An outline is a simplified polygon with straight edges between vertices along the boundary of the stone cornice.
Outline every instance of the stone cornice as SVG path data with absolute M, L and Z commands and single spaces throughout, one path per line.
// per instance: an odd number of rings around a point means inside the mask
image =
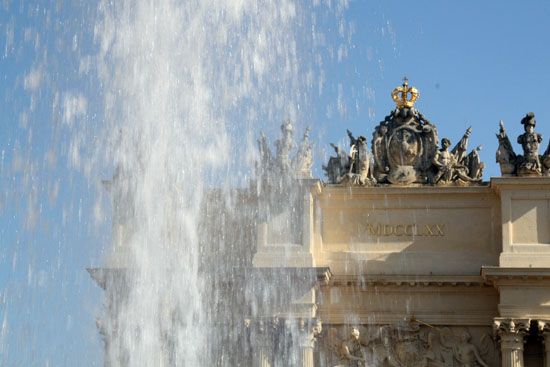
M 334 275 L 330 282 L 330 286 L 351 286 L 355 287 L 370 286 L 408 286 L 412 287 L 423 286 L 439 286 L 443 287 L 456 286 L 485 286 L 487 282 L 480 276 L 467 276 L 423 275 L 414 276 L 402 275 L 382 275 L 345 276 L 343 275 Z
M 533 282 L 540 284 L 542 280 L 545 282 L 541 285 L 550 286 L 550 268 L 519 268 L 484 266 L 481 270 L 481 275 L 484 280 L 491 284 L 497 285 L 508 284 L 515 284 L 529 282 Z
M 418 184 L 413 184 L 405 186 L 384 185 L 367 187 L 355 186 L 351 187 L 347 186 L 332 184 L 324 184 L 322 191 L 322 195 L 355 196 L 385 195 L 390 196 L 395 195 L 444 194 L 468 194 L 477 195 L 490 193 L 491 189 L 488 182 L 482 185 L 470 186 L 434 186 Z
M 496 192 L 500 192 L 502 188 L 514 187 L 512 189 L 517 189 L 524 188 L 532 190 L 533 189 L 548 189 L 550 186 L 550 177 L 492 177 L 490 180 L 490 187 L 494 189 Z
M 490 327 L 494 317 L 494 313 L 488 312 L 483 310 L 475 311 L 461 311 L 455 314 L 436 312 L 428 310 L 414 312 L 414 314 L 410 313 L 389 311 L 388 312 L 372 311 L 361 311 L 353 310 L 354 319 L 358 324 L 367 325 L 384 325 L 397 323 L 405 320 L 409 320 L 413 317 L 426 323 L 432 325 L 444 325 L 448 326 L 452 325 L 461 326 L 467 325 L 474 326 L 485 326 Z M 349 323 L 350 312 L 347 310 L 330 310 L 320 310 L 319 316 L 325 324 L 329 324 L 336 325 Z

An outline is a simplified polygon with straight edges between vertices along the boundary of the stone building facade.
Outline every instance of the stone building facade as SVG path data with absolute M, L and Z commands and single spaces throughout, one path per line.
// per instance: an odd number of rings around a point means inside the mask
M 326 274 L 299 303 L 310 306 L 300 317 L 322 320 L 322 332 L 315 336 L 317 350 L 311 350 L 316 364 L 304 362 L 303 366 L 540 366 L 550 366 L 548 323 L 550 316 L 550 177 L 493 178 L 487 185 L 463 187 L 360 187 L 325 186 L 313 182 L 304 197 L 305 207 L 301 243 L 294 246 L 269 242 L 269 238 L 260 232 L 258 250 L 254 258 L 255 267 L 309 267 L 322 269 Z M 359 343 L 357 355 L 366 360 L 367 364 L 358 363 L 346 356 L 345 343 Z M 351 335 L 353 330 L 359 331 L 357 341 Z M 269 222 L 259 226 L 266 232 Z
M 481 179 L 484 164 L 479 160 L 478 149 L 467 151 L 470 128 L 453 148 L 449 139 L 442 138 L 440 148 L 437 127 L 413 106 L 420 93 L 405 80 L 391 95 L 397 107 L 374 129 L 370 150 L 364 137 L 355 138 L 350 131 L 350 150 L 333 145 L 336 154 L 324 167 L 328 182 L 302 179 L 301 234 L 296 244 L 269 235 L 274 232 L 270 219 L 258 224 L 257 249 L 253 262 L 254 267 L 315 268 L 325 275 L 298 303 L 303 307 L 303 320 L 322 320 L 322 328 L 315 326 L 307 336 L 317 344 L 300 366 L 550 366 L 549 320 L 550 316 L 550 147 L 543 155 L 538 152 L 543 138 L 535 132 L 534 113 L 528 113 L 522 121 L 526 132 L 517 138 L 524 155 L 515 154 L 501 122 L 497 159 L 503 175 L 484 183 Z M 257 366 L 271 366 L 274 360 L 255 361 Z
M 242 243 L 242 258 L 250 257 L 224 276 L 232 328 L 239 328 L 238 336 L 230 340 L 238 351 L 229 365 L 264 367 L 287 366 L 313 367 L 392 366 L 460 367 L 491 366 L 521 367 L 550 366 L 550 179 L 546 163 L 550 163 L 550 152 L 538 153 L 539 139 L 530 127 L 519 141 L 525 150 L 522 156 L 515 154 L 503 127 L 500 132 L 497 159 L 503 169 L 503 176 L 481 182 L 483 166 L 475 150 L 467 151 L 470 128 L 453 148 L 446 138 L 440 148 L 436 126 L 413 107 L 419 93 L 406 82 L 391 93 L 397 107 L 375 129 L 369 150 L 366 138 L 350 136 L 350 151 L 334 146 L 336 154 L 326 165 L 327 183 L 311 177 L 312 156 L 307 131 L 297 148 L 291 141 L 293 128 L 289 122 L 282 125 L 282 138 L 276 142 L 277 152 L 272 155 L 266 137 L 260 137 L 260 158 L 253 186 L 242 192 L 239 206 L 223 217 L 232 223 L 221 224 L 219 215 L 208 216 L 216 229 L 207 242 L 232 233 L 232 241 Z M 259 283 L 267 286 L 264 296 L 271 301 L 259 302 L 256 298 Z M 92 275 L 108 288 L 101 270 L 93 270 Z M 222 228 L 239 227 L 244 230 L 239 236 Z M 213 252 L 209 261 L 221 255 Z M 523 124 L 534 127 L 534 120 Z M 292 158 L 291 149 L 298 150 Z

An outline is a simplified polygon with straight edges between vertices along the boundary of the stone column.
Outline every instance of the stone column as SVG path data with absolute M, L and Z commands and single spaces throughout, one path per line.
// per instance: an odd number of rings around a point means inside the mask
M 263 321 L 253 322 L 250 326 L 251 328 L 250 342 L 252 350 L 252 359 L 253 367 L 272 367 L 272 360 L 273 342 L 270 327 Z
M 322 331 L 322 324 L 320 320 L 305 322 L 304 320 L 300 320 L 299 329 L 298 333 L 299 333 L 299 367 L 314 367 L 314 349 L 316 340 L 316 336 Z
M 540 320 L 539 319 L 538 324 L 539 331 L 543 338 L 545 354 L 544 357 L 544 366 L 546 367 L 550 367 L 550 320 Z
M 500 339 L 501 355 L 501 363 L 503 367 L 524 367 L 523 350 L 524 338 L 528 331 L 530 320 L 522 319 L 496 318 L 494 321 L 494 327 L 498 337 Z

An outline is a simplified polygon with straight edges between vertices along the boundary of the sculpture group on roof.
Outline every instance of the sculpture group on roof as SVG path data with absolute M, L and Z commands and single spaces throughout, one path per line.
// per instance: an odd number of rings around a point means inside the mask
M 436 184 L 440 185 L 457 184 L 469 184 L 481 182 L 484 165 L 480 160 L 478 147 L 468 153 L 467 148 L 471 128 L 467 129 L 464 135 L 452 149 L 450 140 L 446 138 L 442 139 L 442 146 L 438 148 L 439 141 L 436 126 L 414 107 L 414 102 L 420 97 L 417 88 L 407 86 L 409 81 L 405 78 L 403 85 L 395 89 L 391 95 L 397 106 L 374 130 L 372 141 L 372 154 L 368 150 L 366 140 L 363 136 L 355 139 L 349 129 L 350 145 L 350 153 L 345 152 L 333 144 L 337 156 L 330 157 L 327 165 L 323 167 L 330 184 L 366 185 L 379 184 Z M 362 150 L 364 154 L 356 154 Z
M 390 184 L 403 185 L 416 184 L 439 185 L 457 185 L 462 186 L 482 183 L 484 165 L 479 156 L 481 145 L 468 152 L 468 143 L 471 132 L 471 127 L 467 129 L 459 141 L 453 146 L 449 138 L 443 138 L 440 145 L 436 126 L 427 119 L 414 105 L 420 94 L 417 89 L 408 85 L 408 81 L 405 77 L 403 84 L 393 90 L 392 97 L 397 107 L 375 127 L 369 149 L 366 136 L 361 135 L 357 137 L 347 129 L 350 147 L 346 149 L 331 143 L 335 153 L 323 167 L 329 184 L 338 184 L 354 186 L 369 186 L 377 184 Z M 294 128 L 289 120 L 281 125 L 282 137 L 275 142 L 276 156 L 272 155 L 266 136 L 262 133 L 259 142 L 260 160 L 256 172 L 261 187 L 286 186 L 279 183 L 291 178 L 311 178 L 311 168 L 313 163 L 312 148 L 309 138 L 309 128 L 305 131 L 302 141 L 298 146 L 294 143 L 293 134 Z M 542 138 L 541 134 L 535 132 L 536 121 L 534 113 L 530 112 L 520 121 L 526 131 L 516 139 L 523 149 L 523 155 L 516 154 L 508 137 L 502 121 L 497 136 L 499 143 L 496 155 L 503 176 L 550 176 L 550 143 L 544 154 L 538 154 Z

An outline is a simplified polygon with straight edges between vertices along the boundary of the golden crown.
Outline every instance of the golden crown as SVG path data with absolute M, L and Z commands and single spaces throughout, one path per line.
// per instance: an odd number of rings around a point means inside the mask
M 408 87 L 408 78 L 404 77 L 402 86 L 397 87 L 392 91 L 391 95 L 398 108 L 401 108 L 405 107 L 409 108 L 413 107 L 415 102 L 419 97 L 419 91 L 414 87 Z

